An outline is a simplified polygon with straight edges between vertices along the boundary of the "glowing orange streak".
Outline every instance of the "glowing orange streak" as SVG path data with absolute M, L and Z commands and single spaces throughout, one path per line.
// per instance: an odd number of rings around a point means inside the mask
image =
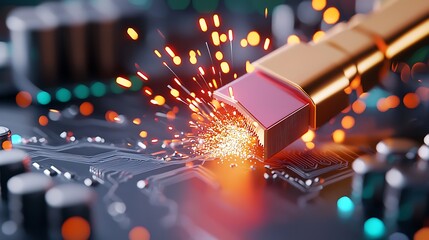
M 149 80 L 147 76 L 140 71 L 138 71 L 137 74 L 139 76 L 146 81 L 148 81 Z
M 269 47 L 270 43 L 270 39 L 268 38 L 266 38 L 264 44 L 264 48 L 263 46 L 264 50 L 267 50 Z
M 172 51 L 170 47 L 166 46 L 165 49 L 166 51 L 172 58 L 175 57 L 175 53 Z
M 199 20 L 199 24 L 202 31 L 205 32 L 206 32 L 208 28 L 207 25 L 207 24 L 204 18 L 200 18 Z
M 220 25 L 220 20 L 218 15 L 216 13 L 214 16 L 213 14 L 213 19 L 215 27 L 219 27 Z
M 202 67 L 199 67 L 198 69 L 201 75 L 205 75 L 205 73 Z
M 233 34 L 232 30 L 228 30 L 228 35 L 229 41 L 233 41 Z
M 128 88 L 130 88 L 132 86 L 132 82 L 129 80 L 122 77 L 117 77 L 116 79 L 116 83 L 123 87 Z

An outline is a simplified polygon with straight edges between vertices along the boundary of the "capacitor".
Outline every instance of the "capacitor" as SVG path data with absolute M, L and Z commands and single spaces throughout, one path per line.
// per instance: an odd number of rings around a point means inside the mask
M 28 171 L 30 162 L 30 156 L 25 152 L 21 150 L 17 149 L 12 149 L 7 151 L 0 151 L 0 180 L 1 196 L 2 200 L 7 201 L 8 199 L 8 191 L 7 184 L 8 180 L 14 176 Z
M 54 239 L 60 239 L 65 237 L 61 235 L 62 229 L 67 227 L 68 221 L 76 221 L 84 227 L 81 229 L 76 229 L 76 231 L 84 231 L 88 233 L 88 238 L 93 235 L 91 229 L 91 213 L 92 205 L 95 199 L 95 194 L 93 190 L 82 185 L 76 184 L 65 184 L 54 187 L 46 193 L 45 197 L 49 210 L 49 218 L 51 237 Z
M 4 149 L 3 148 L 3 144 L 4 142 L 9 141 L 10 143 L 11 137 L 11 132 L 8 128 L 1 126 L 0 127 L 0 150 Z
M 417 151 L 419 146 L 418 143 L 412 140 L 403 138 L 389 138 L 379 142 L 376 146 L 377 153 L 377 157 L 382 159 L 390 164 L 394 164 L 409 165 L 415 163 L 417 156 Z
M 385 205 L 386 219 L 393 220 L 396 224 L 400 231 L 410 235 L 421 227 L 422 227 L 429 212 L 429 176 L 427 172 L 413 167 L 394 167 L 386 173 L 386 183 L 387 183 L 385 199 L 384 201 Z
M 352 195 L 355 201 L 362 203 L 364 210 L 365 214 L 369 217 L 382 217 L 383 214 L 381 210 L 383 209 L 383 201 L 385 186 L 385 175 L 389 168 L 388 164 L 382 160 L 372 155 L 364 155 L 359 157 L 353 162 L 352 167 L 355 173 L 353 180 L 353 188 Z
M 11 220 L 15 222 L 19 228 L 22 228 L 29 236 L 41 238 L 47 238 L 47 206 L 45 200 L 45 195 L 46 191 L 53 186 L 53 181 L 48 177 L 40 173 L 32 173 L 30 172 L 17 175 L 13 177 L 8 181 L 7 185 L 9 192 L 9 212 Z

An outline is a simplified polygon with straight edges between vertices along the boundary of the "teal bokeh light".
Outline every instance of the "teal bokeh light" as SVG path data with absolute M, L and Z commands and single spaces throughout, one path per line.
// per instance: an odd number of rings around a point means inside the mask
M 45 105 L 50 103 L 51 101 L 51 95 L 48 93 L 44 91 L 39 92 L 36 96 L 37 102 L 42 105 Z
M 71 92 L 68 90 L 64 88 L 61 88 L 57 90 L 56 95 L 55 95 L 57 100 L 61 102 L 66 102 L 70 100 L 71 98 Z
M 377 239 L 383 237 L 385 233 L 385 226 L 383 222 L 380 219 L 376 218 L 371 218 L 367 220 L 366 220 L 364 224 L 364 235 L 371 239 Z

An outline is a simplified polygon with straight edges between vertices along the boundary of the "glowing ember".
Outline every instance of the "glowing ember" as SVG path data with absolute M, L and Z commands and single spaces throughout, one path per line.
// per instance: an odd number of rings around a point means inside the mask
M 208 156 L 214 158 L 218 158 L 226 160 L 233 160 L 255 158 L 261 158 L 263 155 L 263 148 L 259 143 L 256 135 L 253 131 L 253 126 L 241 115 L 230 109 L 225 108 L 211 119 L 194 123 L 192 121 L 190 125 L 196 129 L 196 138 L 191 148 L 198 154 Z

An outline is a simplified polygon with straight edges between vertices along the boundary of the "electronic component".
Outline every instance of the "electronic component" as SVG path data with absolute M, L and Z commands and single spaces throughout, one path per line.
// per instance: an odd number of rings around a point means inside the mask
M 4 149 L 4 145 L 3 144 L 11 143 L 10 142 L 11 138 L 11 132 L 8 128 L 1 126 L 0 127 L 0 150 Z
M 93 191 L 85 186 L 76 184 L 64 184 L 52 188 L 47 192 L 45 197 L 49 208 L 49 217 L 51 232 L 53 238 L 61 238 L 62 234 L 64 234 L 64 225 L 68 222 L 66 221 L 72 222 L 76 221 L 84 224 L 80 225 L 83 229 L 75 229 L 73 223 L 70 223 L 71 230 L 88 233 L 84 238 L 89 240 L 91 231 L 91 209 L 92 205 L 95 200 L 95 195 Z
M 264 147 L 264 159 L 270 158 L 304 133 L 309 128 L 316 128 L 321 126 L 348 106 L 350 102 L 345 90 L 354 81 L 358 81 L 362 86 L 363 91 L 367 91 L 381 79 L 387 71 L 387 62 L 396 58 L 425 43 L 429 35 L 429 21 L 427 17 L 429 10 L 429 4 L 425 1 L 417 0 L 413 1 L 394 1 L 368 16 L 353 21 L 347 26 L 339 27 L 331 32 L 320 42 L 308 44 L 299 44 L 281 47 L 254 63 L 257 72 L 242 77 L 213 92 L 215 97 L 236 108 L 249 120 Z M 268 92 L 273 88 L 288 88 L 290 91 L 283 91 L 271 96 Z M 293 104 L 292 98 L 301 104 Z M 395 17 L 401 14 L 401 18 Z M 276 109 L 273 113 L 270 109 Z
M 45 194 L 49 188 L 53 187 L 53 182 L 51 178 L 47 177 L 40 173 L 23 173 L 11 178 L 8 182 L 7 186 L 10 194 L 9 210 L 12 221 L 14 221 L 20 229 L 24 230 L 30 237 L 43 239 L 47 237 L 47 228 L 48 224 L 47 219 L 47 205 L 45 201 Z
M 28 171 L 29 166 L 30 162 L 30 156 L 25 152 L 21 150 L 15 149 L 4 151 L 0 151 L 0 180 L 1 196 L 2 200 L 7 201 L 8 199 L 8 191 L 7 184 L 8 180 L 14 176 Z

